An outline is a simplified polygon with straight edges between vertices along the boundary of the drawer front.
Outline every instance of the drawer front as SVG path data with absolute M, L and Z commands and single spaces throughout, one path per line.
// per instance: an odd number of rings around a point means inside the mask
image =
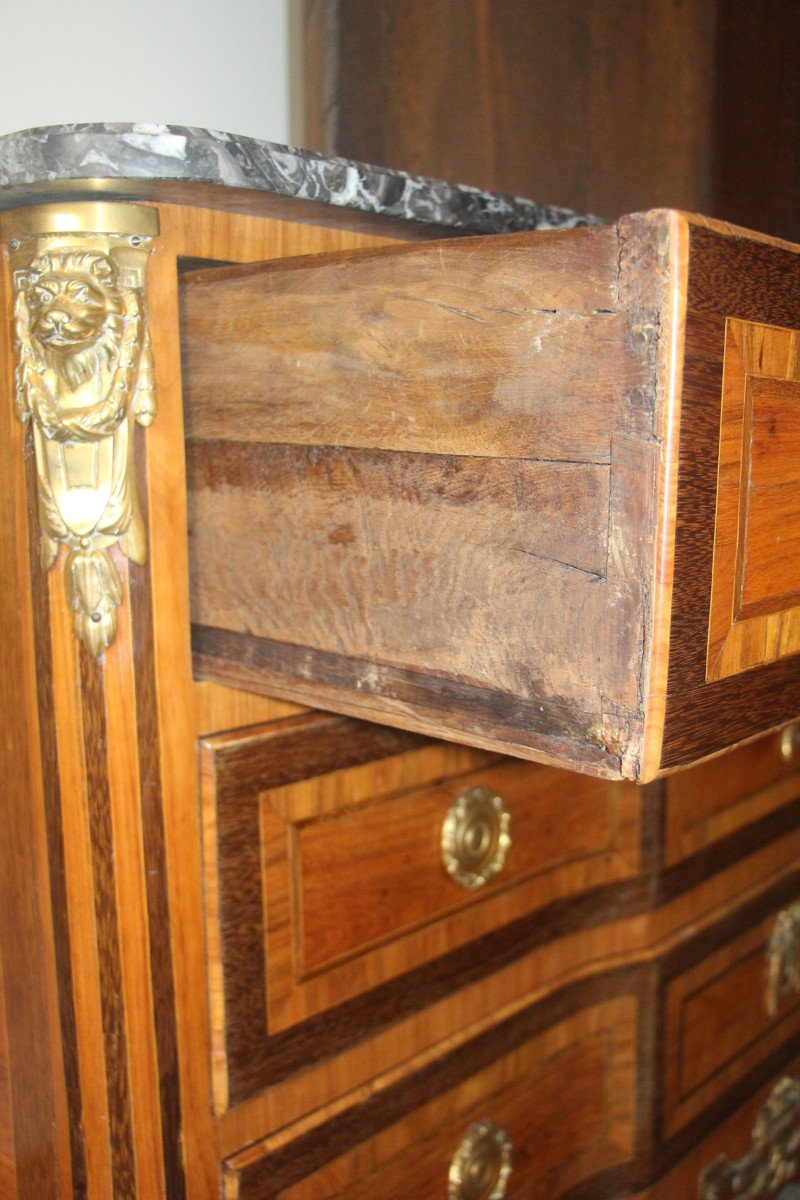
M 701 1124 L 708 1111 L 720 1106 L 725 1098 L 748 1090 L 748 1080 L 761 1078 L 772 1064 L 778 1064 L 800 1048 L 800 908 L 800 875 L 796 872 L 743 909 L 731 914 L 720 926 L 683 946 L 665 965 L 664 1016 L 664 1137 L 669 1140 L 694 1123 Z
M 608 887 L 634 876 L 638 866 L 638 793 L 630 789 L 346 719 L 310 714 L 249 731 L 205 740 L 202 747 L 206 885 L 217 1108 L 233 1103 L 482 977 L 543 939 L 598 919 L 591 909 L 608 903 Z M 496 874 L 476 887 L 475 880 L 484 842 Z M 500 821 L 510 844 L 492 857 Z M 535 919 L 547 907 L 549 923 Z
M 800 755 L 797 726 L 790 727 L 671 776 L 666 780 L 666 817 L 664 825 L 664 866 L 669 867 L 726 842 L 740 855 L 754 849 L 753 832 L 755 826 L 764 831 L 764 837 L 775 836 L 800 822 Z M 734 838 L 744 830 L 746 839 L 734 847 Z M 771 828 L 780 821 L 780 828 Z
M 711 753 L 796 718 L 800 708 L 800 596 L 797 591 L 797 566 L 800 537 L 797 466 L 797 400 L 800 393 L 800 372 L 796 350 L 800 318 L 800 260 L 796 250 L 705 227 L 700 223 L 690 225 L 682 390 L 675 517 L 674 583 L 661 764 L 663 770 Z
M 635 1117 L 635 1051 L 639 999 L 615 976 L 601 982 L 607 995 L 574 1010 L 575 994 L 521 1012 L 406 1080 L 301 1137 L 261 1143 L 229 1159 L 225 1165 L 227 1195 L 243 1200 L 325 1200 L 330 1196 L 377 1200 L 402 1196 L 412 1200 L 449 1195 L 464 1199 L 491 1194 L 488 1189 L 448 1191 L 448 1177 L 459 1149 L 475 1175 L 489 1180 L 497 1169 L 496 1145 L 476 1136 L 475 1126 L 487 1122 L 503 1131 L 510 1147 L 510 1170 L 503 1195 L 555 1200 L 586 1180 L 596 1181 L 585 1194 L 598 1198 L 615 1195 L 609 1180 L 633 1157 Z
M 777 1081 L 759 1109 L 751 1130 L 751 1145 L 735 1160 L 724 1154 L 717 1155 L 699 1176 L 698 1200 L 757 1200 L 760 1196 L 768 1200 L 781 1188 L 778 1200 L 798 1200 L 800 1189 L 790 1186 L 789 1181 L 796 1179 L 800 1170 L 800 1081 L 786 1073 Z
M 721 1124 L 645 1190 L 636 1194 L 636 1200 L 757 1200 L 800 1200 L 800 1187 L 788 1181 L 800 1179 L 800 1111 L 797 1104 L 800 1091 L 800 1065 L 796 1060 L 782 1066 L 767 1084 L 733 1111 L 728 1106 Z

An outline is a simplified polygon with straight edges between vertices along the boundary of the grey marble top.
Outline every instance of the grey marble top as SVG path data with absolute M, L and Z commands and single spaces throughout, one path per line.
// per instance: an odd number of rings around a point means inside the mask
M 213 203 L 238 211 L 259 211 L 268 201 L 273 212 L 275 197 L 299 200 L 314 206 L 336 207 L 369 216 L 416 222 L 469 233 L 491 233 L 538 229 L 566 228 L 595 223 L 595 219 L 561 208 L 318 154 L 304 150 L 194 127 L 115 124 L 74 124 L 38 128 L 0 136 L 0 209 L 68 196 L 73 199 L 109 194 L 131 198 L 160 198 L 186 203 L 197 202 L 198 194 L 213 195 Z

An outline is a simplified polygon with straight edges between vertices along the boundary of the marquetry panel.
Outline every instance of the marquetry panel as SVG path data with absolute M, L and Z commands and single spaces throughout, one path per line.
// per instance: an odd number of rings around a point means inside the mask
M 714 932 L 699 940 L 686 956 L 689 960 L 668 982 L 665 993 L 664 1043 L 665 1047 L 664 1117 L 665 1135 L 669 1139 L 772 1057 L 782 1058 L 788 1045 L 796 1050 L 800 1036 L 800 992 L 790 987 L 771 1015 L 767 999 L 768 945 L 778 912 L 792 894 L 785 889 L 753 910 L 735 915 L 723 928 L 736 935 L 721 944 Z M 795 876 L 792 883 L 800 896 L 800 882 Z M 692 952 L 703 955 L 691 961 Z
M 491 969 L 493 939 L 503 941 L 502 930 L 551 904 L 635 875 L 638 863 L 638 792 L 626 788 L 342 718 L 308 715 L 203 742 L 205 853 L 215 1050 L 217 1106 L 240 1098 L 309 1060 L 334 1051 Z M 443 869 L 439 844 L 443 820 L 459 792 L 483 787 L 500 793 L 510 814 L 512 843 L 504 867 L 492 881 L 473 891 L 458 885 Z M 308 1040 L 309 1022 L 322 1022 L 313 1043 Z
M 726 324 L 717 505 L 708 654 L 708 678 L 722 678 L 800 650 L 800 378 L 800 334 L 793 330 L 729 318 Z
M 666 700 L 661 770 L 700 758 L 795 719 L 800 711 L 799 637 L 797 631 L 792 570 L 795 515 L 783 503 L 796 487 L 791 460 L 797 432 L 793 398 L 799 385 L 795 330 L 800 330 L 800 257 L 795 247 L 694 218 L 689 220 L 689 251 L 677 476 L 673 579 Z M 764 506 L 768 501 L 773 513 L 764 520 Z
M 449 1163 L 471 1124 L 487 1119 L 504 1128 L 512 1141 L 512 1166 L 508 1195 L 561 1196 L 583 1181 L 597 1178 L 598 1188 L 591 1195 L 610 1195 L 602 1182 L 603 1175 L 632 1158 L 634 1146 L 635 1071 L 638 1001 L 628 982 L 629 995 L 617 983 L 607 998 L 591 1000 L 565 1017 L 556 1004 L 528 1008 L 421 1071 L 322 1126 L 290 1140 L 291 1133 L 255 1145 L 226 1161 L 227 1195 L 242 1200 L 319 1200 L 332 1197 L 384 1200 L 388 1196 L 426 1197 L 447 1195 Z

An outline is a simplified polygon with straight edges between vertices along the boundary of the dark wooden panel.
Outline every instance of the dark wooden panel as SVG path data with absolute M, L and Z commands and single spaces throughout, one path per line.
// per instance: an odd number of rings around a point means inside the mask
M 709 212 L 731 221 L 795 241 L 800 241 L 800 72 L 796 69 L 800 42 L 800 7 L 795 0 L 726 0 L 717 6 L 714 156 Z
M 373 2 L 369 0 L 336 0 L 327 6 L 327 35 L 322 65 L 327 78 L 323 98 L 329 144 L 310 143 L 320 149 L 386 165 L 477 184 L 491 180 L 492 78 L 486 51 L 486 22 L 482 4 L 471 0 L 438 0 L 434 3 Z M 310 62 L 305 74 L 320 73 Z
M 652 0 L 639 4 L 618 0 L 384 0 L 307 0 L 306 142 L 314 148 L 609 215 L 667 204 L 701 212 L 800 241 L 800 92 L 795 58 L 800 38 L 800 10 L 794 0 Z
M 659 0 L 633 5 L 624 0 L 547 0 L 543 3 L 516 0 L 330 0 L 325 58 L 310 61 L 306 76 L 325 73 L 326 144 L 320 145 L 319 121 L 307 128 L 311 144 L 327 151 L 523 195 L 611 216 L 656 205 L 707 208 L 713 74 L 707 67 L 713 55 L 716 4 L 701 0 Z M 321 21 L 319 0 L 312 21 Z

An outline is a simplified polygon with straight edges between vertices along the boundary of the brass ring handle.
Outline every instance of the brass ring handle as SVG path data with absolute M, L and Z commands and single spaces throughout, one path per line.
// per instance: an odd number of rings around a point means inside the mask
M 511 842 L 509 814 L 501 797 L 491 789 L 484 787 L 464 789 L 456 798 L 442 825 L 441 838 L 442 861 L 447 872 L 462 886 L 469 889 L 480 887 L 497 874 L 503 866 Z
M 779 912 L 775 919 L 766 949 L 766 1009 L 769 1016 L 774 1017 L 777 1013 L 781 999 L 791 991 L 800 992 L 800 901 Z
M 698 1183 L 698 1200 L 753 1200 L 774 1195 L 786 1183 L 795 1177 L 800 1159 L 800 1081 L 790 1077 L 783 1077 L 777 1083 L 758 1114 L 752 1130 L 752 1146 L 742 1158 L 733 1161 L 726 1155 L 720 1155 L 701 1173 Z
M 780 751 L 783 761 L 789 763 L 794 762 L 797 751 L 800 746 L 800 725 L 794 724 L 784 728 L 781 733 L 780 744 Z
M 511 1172 L 512 1143 L 506 1130 L 487 1119 L 472 1124 L 467 1130 L 451 1162 L 448 1179 L 448 1200 L 500 1200 L 505 1195 L 507 1183 Z

